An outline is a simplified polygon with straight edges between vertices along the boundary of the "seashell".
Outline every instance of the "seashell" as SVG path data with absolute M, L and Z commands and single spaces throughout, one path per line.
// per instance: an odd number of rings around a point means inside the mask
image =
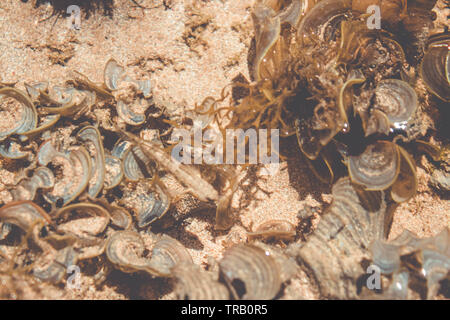
M 380 294 L 376 294 L 372 292 L 368 293 L 369 294 L 362 293 L 361 298 L 365 300 L 404 300 L 408 299 L 408 289 L 410 277 L 408 271 L 398 272 L 393 274 L 391 282 L 389 286 Z
M 114 59 L 110 59 L 106 64 L 105 66 L 104 75 L 104 83 L 107 88 L 112 91 L 118 89 L 119 85 L 120 82 L 124 80 L 123 78 L 124 72 L 125 74 L 125 69 L 117 63 Z
M 122 101 L 118 101 L 116 110 L 120 118 L 130 125 L 136 125 L 134 126 L 140 125 L 144 123 L 146 119 L 145 115 L 133 112 L 129 106 Z
M 370 114 L 370 115 L 369 119 L 365 122 L 363 119 L 363 123 L 365 123 L 365 127 L 364 129 L 366 138 L 367 137 L 376 133 L 384 134 L 384 135 L 388 136 L 391 130 L 391 124 L 387 115 L 383 112 L 377 109 L 373 109 Z
M 142 239 L 138 233 L 133 231 L 116 231 L 108 239 L 105 252 L 110 262 L 112 263 L 122 271 L 128 273 L 132 273 L 138 271 L 146 270 L 148 263 L 148 259 L 143 256 L 145 248 L 145 245 Z
M 103 232 L 109 223 L 110 219 L 110 213 L 103 207 L 94 203 L 79 202 L 81 203 L 72 204 L 64 207 L 56 211 L 53 218 L 58 218 L 60 219 L 66 217 L 73 212 L 77 212 L 76 219 L 66 222 L 59 223 L 56 230 L 66 233 L 72 233 L 80 237 L 87 235 L 95 236 Z M 86 218 L 81 214 L 87 214 L 92 218 Z
M 399 147 L 398 148 L 400 152 L 401 161 L 400 166 L 400 170 L 396 181 L 392 186 L 391 192 L 391 196 L 393 200 L 399 203 L 404 202 L 408 200 L 414 196 L 416 192 L 418 183 L 417 180 L 417 176 L 414 161 L 410 155 L 403 148 Z
M 332 187 L 333 201 L 331 205 L 323 215 L 315 231 L 304 245 L 288 251 L 297 258 L 298 263 L 303 266 L 307 272 L 311 273 L 316 280 L 322 296 L 343 299 L 357 299 L 357 279 L 366 272 L 359 263 L 364 259 L 368 258 L 368 249 L 375 240 L 385 239 L 389 231 L 394 207 L 386 203 L 382 191 L 364 191 L 351 184 L 350 178 L 340 178 Z
M 337 61 L 341 64 L 348 65 L 354 65 L 362 70 L 367 77 L 372 78 L 374 72 L 381 72 L 384 77 L 395 77 L 404 70 L 403 67 L 407 60 L 403 48 L 397 41 L 393 39 L 393 35 L 383 30 L 372 30 L 367 27 L 366 19 L 353 20 L 343 21 L 341 25 L 341 32 L 340 45 L 338 51 Z
M 27 232 L 33 228 L 33 227 L 47 225 L 45 224 L 51 223 L 51 219 L 45 211 L 40 207 L 36 204 L 30 201 L 15 201 L 17 202 L 12 202 L 5 205 L 0 208 L 0 222 L 12 224 Z
M 117 102 L 116 110 L 120 118 L 128 124 L 133 125 L 140 125 L 144 123 L 146 119 L 144 112 L 140 113 L 134 112 L 131 107 L 132 105 L 139 105 L 140 109 L 145 108 L 146 110 L 149 106 L 146 100 L 151 97 L 151 85 L 150 80 L 133 80 L 125 73 L 125 69 L 117 63 L 114 59 L 110 59 L 105 66 L 104 75 L 104 82 L 107 89 L 112 91 L 116 98 Z M 145 99 L 138 98 L 131 101 L 119 92 L 122 90 L 127 83 L 133 85 L 139 93 L 140 91 Z
M 417 108 L 418 104 L 417 96 L 413 88 L 407 83 L 401 80 L 393 79 L 387 79 L 379 82 L 375 91 L 375 102 L 374 109 L 379 110 L 385 113 L 393 128 L 404 128 L 409 120 L 414 114 Z
M 110 99 L 114 97 L 111 94 L 107 89 L 104 84 L 100 85 L 98 85 L 91 81 L 88 77 L 81 73 L 75 70 L 72 72 L 72 76 L 73 80 L 68 83 L 73 83 L 75 87 L 79 87 L 85 90 L 86 91 L 91 92 L 96 96 L 98 96 L 105 99 Z
M 60 114 L 55 114 L 57 115 L 48 115 L 40 118 L 40 123 L 37 128 L 28 131 L 21 134 L 20 137 L 21 141 L 30 140 L 35 136 L 49 129 L 56 124 L 59 120 L 61 116 Z
M 291 223 L 285 220 L 270 220 L 265 222 L 260 225 L 252 232 L 247 233 L 248 239 L 253 240 L 258 238 L 269 239 L 274 239 L 285 240 L 290 241 L 294 239 L 296 235 L 296 230 L 295 226 Z
M 88 189 L 88 194 L 91 198 L 95 198 L 99 194 L 103 187 L 105 179 L 105 154 L 101 137 L 101 135 L 97 128 L 91 126 L 87 126 L 80 130 L 77 136 L 79 140 L 80 140 L 93 146 L 93 155 L 90 179 Z
M 34 102 L 39 103 L 39 100 L 41 92 L 46 92 L 48 91 L 49 83 L 44 81 L 45 82 L 39 82 L 32 85 L 27 83 L 24 83 L 25 88 L 28 94 L 32 100 Z
M 434 237 L 419 239 L 415 237 L 412 233 L 406 230 L 398 237 L 389 243 L 377 244 L 371 247 L 372 259 L 385 273 L 390 273 L 395 272 L 401 267 L 406 268 L 407 272 L 403 271 L 401 272 L 408 274 L 415 271 L 419 272 L 422 277 L 425 277 L 427 284 L 427 298 L 431 298 L 436 295 L 440 287 L 440 281 L 447 277 L 450 267 L 450 231 L 446 227 L 443 231 Z M 403 257 L 413 253 L 418 255 L 418 270 L 415 270 L 417 266 L 410 267 L 404 263 Z M 387 298 L 392 295 L 393 285 L 397 282 L 401 280 L 399 274 L 394 274 L 393 282 L 385 294 Z M 405 297 L 407 293 L 403 287 L 396 295 Z M 406 278 L 406 284 L 408 279 L 405 275 L 401 277 Z M 405 285 L 405 279 L 401 282 Z
M 450 100 L 450 51 L 449 47 L 450 43 L 450 38 L 447 34 L 447 39 L 430 45 L 423 58 L 420 68 L 421 77 L 424 81 L 428 89 L 441 100 L 449 102 Z
M 363 153 L 357 156 L 349 156 L 347 166 L 348 166 L 349 174 L 353 182 L 358 184 L 364 186 L 366 190 L 384 190 L 392 185 L 397 179 L 400 169 L 400 155 L 398 147 L 393 143 L 386 141 L 378 141 L 369 145 L 368 145 Z
M 435 296 L 436 296 L 441 286 L 440 281 L 446 278 L 450 270 L 450 255 L 448 250 L 444 253 L 440 253 L 433 250 L 423 250 L 422 253 L 422 274 L 427 280 L 427 298 L 430 299 Z M 448 235 L 448 229 L 447 231 L 447 237 Z
M 11 112 L 13 107 L 11 104 L 20 104 L 21 110 L 21 118 L 13 124 L 11 128 L 3 129 L 0 132 L 0 141 L 4 140 L 8 137 L 13 134 L 21 134 L 31 130 L 35 129 L 37 125 L 37 112 L 33 103 L 27 95 L 23 92 L 17 89 L 8 87 L 0 88 L 0 105 L 1 109 L 5 109 Z
M 170 206 L 170 201 L 169 197 L 165 191 L 159 186 L 155 184 L 155 191 L 147 194 L 141 194 L 139 197 L 140 201 L 137 203 L 138 211 L 138 227 L 143 228 L 147 226 L 156 220 L 161 218 L 168 210 Z
M 166 235 L 164 235 L 158 240 L 153 248 L 151 258 L 144 257 L 145 244 L 139 234 L 133 231 L 117 231 L 109 237 L 106 247 L 106 253 L 109 260 L 123 272 L 131 273 L 139 271 L 144 271 L 154 276 L 168 277 L 172 275 L 171 269 L 179 264 L 192 263 L 192 259 L 186 249 L 176 240 Z
M 55 178 L 51 170 L 46 167 L 38 167 L 34 172 L 32 177 L 23 179 L 18 185 L 15 189 L 11 190 L 12 198 L 13 196 L 14 201 L 25 200 L 34 200 L 38 188 L 49 189 L 54 187 L 55 182 Z
M 258 3 L 255 7 L 252 13 L 252 16 L 255 27 L 255 32 L 256 52 L 253 67 L 253 78 L 257 81 L 264 79 L 260 71 L 260 65 L 264 58 L 277 41 L 280 35 L 281 25 L 279 16 L 276 16 L 275 11 L 271 8 Z
M 111 218 L 111 222 L 116 226 L 126 230 L 130 228 L 132 223 L 132 219 L 130 214 L 125 210 L 122 208 L 115 206 L 111 206 L 110 204 L 108 208 Z
M 312 7 L 312 8 L 303 18 L 300 22 L 297 32 L 298 37 L 304 41 L 312 35 L 318 37 L 322 40 L 326 40 L 326 34 L 327 28 L 325 27 L 327 24 L 333 27 L 337 26 L 337 22 L 347 18 L 351 12 L 352 0 L 322 0 Z
M 232 247 L 225 252 L 223 258 L 219 263 L 220 271 L 224 278 L 229 288 L 235 297 L 246 300 L 260 300 L 273 299 L 279 291 L 281 287 L 281 281 L 279 273 L 279 269 L 273 258 L 260 248 L 252 245 L 247 245 L 239 244 Z
M 25 151 L 25 152 L 20 149 L 22 149 L 20 144 L 14 141 L 9 140 L 4 143 L 0 143 L 0 155 L 4 157 L 5 158 L 16 160 L 17 159 L 23 159 L 30 156 L 30 152 Z
M 373 244 L 369 247 L 372 253 L 372 258 L 374 263 L 379 267 L 381 272 L 385 274 L 390 274 L 396 272 L 400 269 L 400 264 L 399 247 L 395 245 L 387 243 L 381 240 L 375 240 Z
M 345 123 L 347 124 L 346 129 L 349 129 L 348 119 L 347 115 L 351 113 L 351 107 L 352 109 L 351 102 L 352 90 L 351 90 L 353 86 L 364 83 L 366 79 L 362 73 L 358 70 L 359 71 L 354 71 L 350 73 L 346 81 L 342 86 L 339 92 L 339 97 L 338 104 L 340 111 L 341 116 L 342 116 Z M 356 112 L 356 110 L 353 111 Z
M 151 91 L 151 84 L 150 80 L 134 80 L 133 82 L 137 85 L 138 91 L 142 92 L 143 96 L 146 98 L 150 98 L 152 94 Z
M 203 270 L 198 266 L 194 264 L 189 264 L 185 263 L 175 267 L 172 270 L 173 274 L 177 281 L 174 289 L 177 299 L 192 300 L 229 300 L 229 293 L 226 287 L 213 278 L 213 276 L 208 272 Z
M 77 255 L 72 247 L 67 247 L 58 251 L 54 260 L 46 269 L 40 270 L 35 268 L 33 271 L 33 275 L 37 278 L 43 281 L 50 282 L 55 284 L 60 282 L 64 277 L 67 273 L 67 269 L 77 263 Z
M 104 198 L 98 198 L 96 199 L 92 199 L 92 201 L 105 209 L 108 213 L 110 217 L 112 224 L 122 229 L 130 229 L 132 222 L 132 218 L 129 212 L 122 207 L 111 204 Z
M 118 140 L 114 146 L 111 152 L 111 155 L 114 157 L 121 159 L 123 159 L 125 153 L 132 145 L 132 143 L 128 141 L 124 140 Z
M 56 160 L 61 161 L 70 167 L 72 172 L 74 173 L 74 177 L 69 181 L 57 181 L 52 192 L 48 192 L 43 196 L 51 203 L 56 203 L 57 199 L 62 199 L 62 206 L 66 205 L 72 201 L 84 191 L 88 184 L 91 173 L 91 161 L 90 156 L 84 147 L 79 147 L 70 151 L 62 152 L 57 151 L 52 145 L 50 139 L 41 145 L 38 151 L 37 156 L 38 163 L 43 166 L 45 166 L 49 163 Z
M 155 244 L 152 250 L 151 258 L 149 261 L 148 265 L 150 272 L 155 275 L 164 276 L 172 276 L 172 269 L 177 266 L 182 265 L 189 264 L 193 264 L 192 258 L 187 250 L 180 242 L 173 238 L 169 236 L 164 234 Z
M 125 178 L 131 181 L 137 181 L 144 178 L 152 178 L 152 169 L 149 167 L 150 161 L 148 158 L 138 146 L 130 146 L 123 155 L 122 161 L 123 167 L 123 171 Z
M 79 261 L 96 258 L 104 254 L 106 249 L 106 240 L 97 238 L 84 238 L 80 240 L 80 239 L 77 240 L 77 244 L 82 241 L 82 245 L 81 247 L 77 247 L 78 259 Z M 83 243 L 86 242 L 87 240 L 87 243 Z
M 408 297 L 408 292 L 409 274 L 406 272 L 402 272 L 394 274 L 391 284 L 384 295 L 384 297 L 389 299 L 392 300 L 406 300 Z
M 41 105 L 40 110 L 50 114 L 56 114 L 68 117 L 78 114 L 84 110 L 90 109 L 97 99 L 94 92 L 83 90 L 78 90 L 72 86 L 59 86 L 49 87 L 48 82 L 41 82 L 36 84 L 32 85 L 26 83 L 24 84 L 28 93 L 34 102 L 35 101 Z
M 442 149 L 437 146 L 425 141 L 418 139 L 414 141 L 418 150 L 423 152 L 429 155 L 433 160 L 434 161 L 441 161 L 442 155 L 443 154 Z
M 150 80 L 133 80 L 125 73 L 125 69 L 121 66 L 112 58 L 105 64 L 104 77 L 104 82 L 106 87 L 111 91 L 118 90 L 120 85 L 122 81 L 132 82 L 137 85 L 138 90 L 142 92 L 145 98 L 149 98 L 151 95 L 151 84 Z

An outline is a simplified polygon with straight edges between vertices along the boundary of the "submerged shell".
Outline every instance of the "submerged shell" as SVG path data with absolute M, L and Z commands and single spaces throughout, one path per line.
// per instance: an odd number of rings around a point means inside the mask
M 12 126 L 4 131 L 0 131 L 0 141 L 2 141 L 12 134 L 22 134 L 28 131 L 35 129 L 37 125 L 37 112 L 33 103 L 27 95 L 23 92 L 17 89 L 8 87 L 0 88 L 0 109 L 10 110 L 12 108 L 3 104 L 9 103 L 13 103 L 12 99 L 16 103 L 20 103 L 22 111 L 20 120 L 10 125 Z
M 348 160 L 348 169 L 352 181 L 363 186 L 368 190 L 384 190 L 393 184 L 397 178 L 400 167 L 400 156 L 398 148 L 396 144 L 386 141 L 378 141 L 367 146 L 364 152 L 357 156 L 350 156 Z
M 146 119 L 145 115 L 133 112 L 129 106 L 122 101 L 118 101 L 117 104 L 117 112 L 121 119 L 125 121 L 127 124 L 132 125 L 140 125 L 144 123 Z
M 271 238 L 283 240 L 293 240 L 296 235 L 296 230 L 295 226 L 291 223 L 285 220 L 269 220 L 256 227 L 254 231 L 246 234 L 250 240 L 258 238 L 269 239 Z
M 76 265 L 77 261 L 77 254 L 73 248 L 74 247 L 67 247 L 58 251 L 54 260 L 48 267 L 42 270 L 36 269 L 36 267 L 33 271 L 33 275 L 37 278 L 43 281 L 54 283 L 59 283 L 70 270 L 72 266 Z
M 36 135 L 37 135 L 49 129 L 57 123 L 61 117 L 61 115 L 57 114 L 55 115 L 48 115 L 40 118 L 40 123 L 37 128 L 28 131 L 21 134 L 20 138 L 24 141 L 25 140 L 30 139 Z
M 252 16 L 254 22 L 255 28 L 256 54 L 254 61 L 253 72 L 253 78 L 258 81 L 262 79 L 260 72 L 260 65 L 266 55 L 270 49 L 277 41 L 280 35 L 280 29 L 281 25 L 279 16 L 276 16 L 273 9 L 260 4 L 253 9 Z
M 81 237 L 84 235 L 97 235 L 104 231 L 109 223 L 110 219 L 110 213 L 103 207 L 96 204 L 84 202 L 79 202 L 81 203 L 72 204 L 59 209 L 55 214 L 55 218 L 62 218 L 73 212 L 77 212 L 77 215 L 71 217 L 76 217 L 80 219 L 75 219 L 65 222 L 60 223 L 57 228 L 60 231 L 68 233 L 69 232 Z M 92 218 L 83 217 L 81 214 L 86 214 Z
M 373 244 L 371 245 L 370 249 L 372 253 L 372 258 L 374 263 L 379 267 L 381 272 L 385 274 L 390 274 L 399 270 L 400 268 L 400 261 L 399 250 L 398 246 L 391 244 L 385 242 L 381 240 L 375 240 Z
M 30 201 L 18 201 L 9 203 L 0 208 L 0 222 L 4 222 L 15 225 L 20 228 L 26 232 L 30 231 L 32 227 L 38 226 L 42 226 L 51 222 L 50 218 L 43 209 L 36 204 Z
M 131 181 L 137 181 L 144 178 L 152 178 L 152 173 L 149 167 L 150 161 L 143 152 L 142 149 L 137 146 L 130 146 L 125 152 L 122 159 L 123 167 L 123 171 L 125 178 Z
M 349 178 L 342 178 L 335 183 L 332 189 L 333 202 L 322 217 L 316 230 L 304 245 L 297 249 L 292 250 L 298 262 L 312 272 L 317 282 L 320 291 L 323 296 L 344 299 L 353 299 L 357 297 L 357 279 L 366 272 L 360 264 L 362 260 L 368 258 L 368 250 L 372 242 L 378 239 L 385 239 L 389 230 L 392 219 L 393 208 L 386 205 L 383 193 L 379 191 L 362 191 L 352 185 Z
M 173 238 L 167 235 L 162 235 L 161 237 L 155 244 L 152 251 L 151 258 L 148 264 L 149 269 L 153 270 L 154 274 L 162 276 L 172 276 L 172 269 L 177 266 L 187 264 L 192 264 L 193 262 L 191 256 L 187 250 L 180 242 Z
M 94 148 L 93 153 L 92 167 L 88 189 L 88 193 L 90 197 L 95 198 L 99 194 L 103 187 L 105 179 L 105 154 L 102 140 L 101 135 L 97 128 L 91 126 L 87 126 L 80 130 L 77 136 L 82 142 L 91 144 Z
M 349 13 L 352 5 L 352 0 L 322 0 L 317 3 L 305 16 L 301 21 L 298 28 L 297 33 L 300 38 L 304 40 L 308 38 L 312 33 L 324 40 L 326 28 L 322 28 L 326 24 L 333 24 L 332 21 L 341 19 Z
M 191 300 L 229 300 L 229 293 L 226 287 L 213 278 L 213 276 L 208 272 L 203 270 L 198 266 L 192 263 L 190 264 L 182 264 L 174 268 L 173 271 L 174 276 L 177 280 L 176 285 L 174 290 L 178 299 Z
M 427 86 L 433 94 L 445 101 L 450 101 L 450 48 L 449 50 L 450 42 L 449 36 L 447 36 L 447 40 L 436 44 L 432 44 L 425 54 L 420 68 L 421 76 Z
M 365 126 L 365 135 L 366 137 L 371 135 L 375 133 L 380 133 L 385 135 L 389 135 L 391 128 L 391 124 L 388 117 L 384 112 L 380 110 L 376 109 L 372 110 L 369 118 Z
M 260 300 L 273 299 L 279 291 L 281 287 L 281 282 L 279 268 L 273 258 L 262 249 L 256 246 L 239 244 L 232 247 L 224 253 L 224 258 L 219 262 L 220 270 L 226 281 L 230 289 L 234 292 L 235 298 L 240 298 L 250 300 Z
M 161 218 L 168 210 L 170 206 L 170 200 L 166 192 L 160 187 L 156 186 L 154 192 L 143 194 L 139 196 L 140 200 L 140 206 L 138 206 L 138 225 L 140 228 L 144 228 L 156 220 Z
M 72 86 L 55 86 L 49 88 L 48 83 L 38 83 L 34 85 L 24 84 L 30 96 L 40 105 L 40 109 L 46 113 L 69 117 L 70 116 L 75 116 L 80 115 L 80 113 L 92 107 L 96 100 L 96 96 L 93 92 L 85 90 L 79 90 Z
M 145 114 L 132 111 L 131 104 L 138 104 L 146 109 L 150 106 L 146 100 L 151 97 L 151 85 L 150 80 L 136 80 L 132 79 L 125 73 L 125 69 L 117 63 L 114 59 L 110 59 L 105 66 L 104 75 L 104 83 L 107 89 L 113 92 L 114 97 L 118 91 L 120 91 L 125 84 L 132 84 L 138 92 L 141 92 L 144 98 L 136 97 L 131 101 L 127 98 L 125 98 L 121 95 L 116 96 L 117 102 L 116 109 L 120 118 L 128 124 L 133 125 L 139 125 L 144 123 L 146 119 Z
M 10 191 L 15 201 L 22 200 L 34 200 L 38 188 L 48 189 L 52 188 L 55 183 L 55 178 L 51 170 L 46 167 L 38 167 L 34 172 L 32 178 L 26 178 L 20 182 L 18 186 L 14 189 Z
M 418 184 L 416 170 L 414 161 L 407 151 L 400 147 L 398 147 L 400 151 L 401 161 L 399 174 L 395 182 L 392 187 L 391 196 L 395 202 L 404 202 L 408 200 L 414 196 L 416 192 Z
M 51 203 L 55 203 L 61 198 L 64 206 L 72 201 L 83 192 L 88 185 L 91 173 L 91 162 L 90 155 L 84 147 L 78 147 L 70 151 L 62 152 L 57 151 L 52 145 L 50 139 L 41 145 L 38 151 L 37 158 L 40 165 L 45 166 L 56 159 L 62 160 L 71 167 L 71 171 L 74 175 L 74 177 L 67 182 L 62 182 L 56 181 L 55 190 L 57 186 L 61 188 L 60 192 L 56 194 L 52 192 L 48 192 L 43 196 Z M 77 179 L 74 179 L 76 174 Z
M 192 259 L 184 246 L 176 240 L 164 234 L 154 245 L 150 258 L 144 256 L 145 250 L 145 244 L 139 233 L 132 231 L 117 231 L 109 237 L 106 247 L 106 253 L 109 260 L 123 272 L 132 273 L 138 271 L 144 271 L 154 276 L 167 277 L 172 276 L 172 268 L 181 264 L 187 263 L 188 264 L 192 263 Z
M 18 159 L 23 159 L 29 156 L 30 156 L 30 152 L 26 151 L 22 151 L 22 146 L 18 143 L 14 141 L 7 141 L 3 143 L 0 143 L 0 155 L 6 158 L 15 160 Z
M 130 273 L 142 270 L 146 270 L 149 261 L 144 256 L 145 245 L 142 239 L 138 233 L 133 231 L 119 231 L 112 234 L 107 241 L 106 250 L 106 254 L 110 262 L 124 272 Z
M 131 216 L 129 212 L 123 208 L 115 205 L 110 204 L 107 200 L 103 198 L 98 198 L 100 199 L 96 199 L 96 204 L 97 204 L 103 207 L 109 213 L 112 224 L 113 224 L 118 227 L 124 229 L 128 229 L 130 228 L 133 221 Z
M 104 82 L 106 87 L 110 90 L 117 90 L 118 88 L 118 84 L 124 79 L 121 79 L 124 74 L 125 71 L 123 67 L 118 64 L 114 59 L 110 59 L 106 64 L 104 72 Z
M 415 112 L 418 106 L 418 102 L 417 95 L 413 88 L 407 83 L 401 80 L 393 79 L 387 79 L 379 82 L 375 91 L 375 109 L 380 110 L 385 113 L 391 124 L 395 128 L 399 128 L 403 127 Z
M 374 263 L 380 267 L 382 271 L 389 274 L 394 273 L 394 283 L 399 276 L 399 270 L 407 270 L 407 274 L 417 272 L 426 279 L 427 291 L 427 298 L 431 298 L 436 295 L 441 285 L 440 281 L 447 277 L 450 270 L 450 230 L 446 228 L 434 237 L 420 239 L 415 237 L 413 234 L 406 230 L 398 237 L 389 243 L 379 241 L 371 249 L 372 256 Z M 403 258 L 413 252 L 418 258 L 416 264 L 412 268 L 406 264 Z M 392 286 L 386 291 L 386 298 L 389 298 L 393 291 Z M 408 293 L 403 289 L 398 292 L 404 296 Z

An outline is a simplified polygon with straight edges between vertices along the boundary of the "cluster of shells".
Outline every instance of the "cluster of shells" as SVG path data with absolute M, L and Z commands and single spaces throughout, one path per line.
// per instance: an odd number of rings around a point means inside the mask
M 20 270 L 42 281 L 64 283 L 68 268 L 82 261 L 102 263 L 95 277 L 100 283 L 114 267 L 126 273 L 143 272 L 155 277 L 174 278 L 176 296 L 185 299 L 272 299 L 279 296 L 284 284 L 300 269 L 307 273 L 324 298 L 413 298 L 415 291 L 421 298 L 432 298 L 448 287 L 450 264 L 450 234 L 447 228 L 434 238 L 419 239 L 407 231 L 393 241 L 386 241 L 395 208 L 415 195 L 417 186 L 416 167 L 409 150 L 425 149 L 435 161 L 442 161 L 444 151 L 421 139 L 420 117 L 424 110 L 415 87 L 418 81 L 424 82 L 430 94 L 443 101 L 450 102 L 450 35 L 446 33 L 431 35 L 434 1 L 387 0 L 377 2 L 381 9 L 382 29 L 374 30 L 367 27 L 367 8 L 372 1 L 332 0 L 258 0 L 253 10 L 255 41 L 249 56 L 251 81 L 233 82 L 232 107 L 218 108 L 226 95 L 218 99 L 207 97 L 186 122 L 178 123 L 153 104 L 150 80 L 135 80 L 114 58 L 107 62 L 102 85 L 76 72 L 63 85 L 53 86 L 44 82 L 24 84 L 25 90 L 18 89 L 14 83 L 0 83 L 0 105 L 3 110 L 14 111 L 17 119 L 12 127 L 0 128 L 0 156 L 23 168 L 15 184 L 9 187 L 10 201 L 0 207 L 0 243 L 29 248 L 20 257 L 0 247 L 0 260 L 12 261 L 4 272 Z M 239 170 L 227 164 L 204 168 L 179 163 L 170 156 L 170 141 L 166 138 L 174 126 L 192 125 L 207 128 L 279 128 L 283 137 L 296 136 L 302 155 L 319 179 L 332 185 L 333 202 L 325 211 L 316 230 L 308 239 L 280 247 L 255 240 L 274 238 L 288 243 L 296 238 L 296 229 L 286 221 L 269 221 L 247 236 L 253 243 L 240 243 L 228 248 L 219 262 L 207 271 L 195 264 L 184 245 L 168 235 L 150 233 L 148 226 L 164 216 L 175 201 L 160 176 L 173 175 L 197 200 L 216 206 L 216 229 L 227 229 L 234 223 L 229 211 L 231 199 L 236 189 Z M 132 212 L 114 202 L 118 185 L 145 180 L 149 190 L 139 194 Z M 376 264 L 383 275 L 382 288 L 376 292 L 366 289 L 367 267 Z M 69 142 L 59 140 L 55 134 L 68 120 L 74 123 Z M 143 139 L 135 134 L 139 129 L 148 127 L 158 123 L 151 138 Z M 111 121 L 97 121 L 95 110 L 110 109 Z M 152 240 L 150 248 L 139 230 Z M 24 241 L 13 239 L 19 229 Z M 406 43 L 399 35 L 408 35 Z

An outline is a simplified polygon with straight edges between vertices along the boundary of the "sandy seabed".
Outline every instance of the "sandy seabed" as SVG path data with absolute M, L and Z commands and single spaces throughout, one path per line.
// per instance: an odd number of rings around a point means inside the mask
M 140 77 L 150 77 L 155 103 L 163 105 L 172 116 L 182 115 L 209 96 L 219 97 L 223 88 L 240 73 L 249 79 L 247 57 L 253 34 L 253 24 L 251 16 L 252 0 L 228 1 L 154 0 L 138 1 L 144 6 L 153 8 L 144 10 L 128 0 L 105 1 L 105 5 L 87 11 L 82 8 L 81 30 L 73 30 L 68 27 L 66 16 L 58 15 L 48 3 L 36 7 L 29 1 L 3 0 L 0 4 L 0 80 L 19 83 L 15 86 L 22 89 L 25 82 L 47 81 L 59 83 L 68 78 L 70 70 L 77 70 L 96 82 L 102 82 L 105 63 L 112 57 Z M 303 231 L 298 214 L 304 207 L 324 207 L 331 202 L 331 188 L 315 179 L 305 163 L 294 158 L 282 163 L 278 174 L 242 186 L 236 193 L 233 205 L 238 205 L 244 194 L 251 194 L 252 198 L 240 212 L 237 223 L 231 230 L 220 232 L 214 230 L 214 210 L 190 211 L 197 206 L 192 198 L 186 197 L 169 213 L 175 217 L 171 225 L 164 226 L 164 232 L 177 239 L 185 245 L 196 264 L 205 266 L 213 259 L 220 259 L 225 249 L 233 243 L 246 240 L 246 232 L 269 219 L 284 219 L 297 226 L 298 234 Z M 15 298 L 42 299 L 174 299 L 170 281 L 165 279 L 155 279 L 137 274 L 125 274 L 115 270 L 101 287 L 95 287 L 91 274 L 82 272 L 80 288 L 72 290 L 47 284 L 31 284 L 25 279 L 17 278 L 16 283 L 22 295 Z M 450 225 L 450 203 L 447 198 L 430 187 L 429 162 L 425 156 L 420 156 L 417 170 L 419 185 L 417 195 L 396 210 L 390 238 L 395 238 L 406 228 L 421 237 L 434 236 Z M 285 286 L 282 299 L 317 299 L 321 297 L 304 272 L 298 272 Z M 20 170 L 4 160 L 0 158 L 0 205 L 12 200 L 6 186 L 13 184 Z M 171 189 L 182 188 L 169 178 L 166 182 Z M 318 209 L 313 220 L 313 227 L 319 222 L 321 213 Z M 15 119 L 2 118 L 0 126 L 6 126 Z M 0 278 L 0 287 L 6 282 Z M 67 134 L 62 128 L 61 135 Z M 98 114 L 105 117 L 109 114 Z

